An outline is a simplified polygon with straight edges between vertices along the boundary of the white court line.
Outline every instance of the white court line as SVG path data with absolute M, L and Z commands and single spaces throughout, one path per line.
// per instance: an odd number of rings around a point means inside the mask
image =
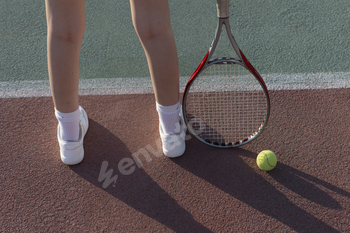
M 262 75 L 266 83 L 269 90 L 290 90 L 313 89 L 329 89 L 350 88 L 350 72 L 338 72 L 333 73 L 283 74 L 276 74 Z M 127 78 L 93 79 L 80 79 L 79 94 L 82 95 L 107 95 L 130 94 L 142 94 L 153 93 L 151 79 L 148 77 L 144 77 L 140 78 Z M 41 97 L 47 97 L 51 96 L 50 86 L 48 80 L 38 80 L 36 81 L 10 81 L 0 82 L 0 98 Z M 180 92 L 183 92 L 189 77 L 180 77 Z

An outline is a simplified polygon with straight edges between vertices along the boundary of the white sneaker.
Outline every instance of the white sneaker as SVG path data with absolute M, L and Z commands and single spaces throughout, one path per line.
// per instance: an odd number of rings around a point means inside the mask
M 58 125 L 57 135 L 60 148 L 60 153 L 61 159 L 65 164 L 70 165 L 75 165 L 79 163 L 83 160 L 84 156 L 83 142 L 84 138 L 89 126 L 88 118 L 86 113 L 84 109 L 80 106 L 79 105 L 80 115 L 80 126 L 79 139 L 76 141 L 65 141 L 61 139 L 60 127 Z
M 176 128 L 180 127 L 180 131 L 179 133 L 171 134 L 166 134 L 163 130 L 161 126 L 161 124 L 159 124 L 159 129 L 162 142 L 163 153 L 168 157 L 173 158 L 181 156 L 185 151 L 186 148 L 185 141 L 186 132 L 187 128 L 184 122 L 181 105 L 180 107 L 181 109 L 179 114 L 180 118 L 180 121 Z

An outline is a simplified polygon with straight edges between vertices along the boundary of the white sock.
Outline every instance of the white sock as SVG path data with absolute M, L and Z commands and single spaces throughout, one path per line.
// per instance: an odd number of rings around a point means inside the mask
M 80 128 L 79 124 L 80 120 L 80 112 L 79 107 L 76 111 L 68 113 L 64 113 L 60 112 L 55 109 L 55 115 L 59 122 L 59 124 L 61 135 L 62 140 L 67 141 L 75 141 L 79 139 L 79 134 Z
M 171 134 L 178 133 L 180 129 L 179 126 L 180 117 L 179 119 L 180 105 L 180 100 L 177 104 L 169 106 L 163 106 L 157 103 L 156 102 L 156 107 L 159 115 L 159 119 L 161 126 L 163 130 L 166 134 Z

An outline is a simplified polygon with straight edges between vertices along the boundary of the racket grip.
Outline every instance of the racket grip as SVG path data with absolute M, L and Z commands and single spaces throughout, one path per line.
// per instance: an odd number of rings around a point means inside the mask
M 228 18 L 229 16 L 229 0 L 217 0 L 217 16 L 220 18 Z

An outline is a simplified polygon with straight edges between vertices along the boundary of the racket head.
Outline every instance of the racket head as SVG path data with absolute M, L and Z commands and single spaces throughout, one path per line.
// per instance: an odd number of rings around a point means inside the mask
M 260 75 L 256 77 L 256 72 L 251 71 L 246 64 L 238 60 L 231 58 L 221 58 L 210 61 L 199 70 L 197 70 L 186 86 L 183 98 L 183 107 L 184 119 L 189 131 L 195 138 L 208 145 L 223 148 L 228 148 L 241 146 L 250 142 L 255 139 L 262 133 L 266 126 L 270 113 L 270 102 L 268 92 L 265 84 Z

